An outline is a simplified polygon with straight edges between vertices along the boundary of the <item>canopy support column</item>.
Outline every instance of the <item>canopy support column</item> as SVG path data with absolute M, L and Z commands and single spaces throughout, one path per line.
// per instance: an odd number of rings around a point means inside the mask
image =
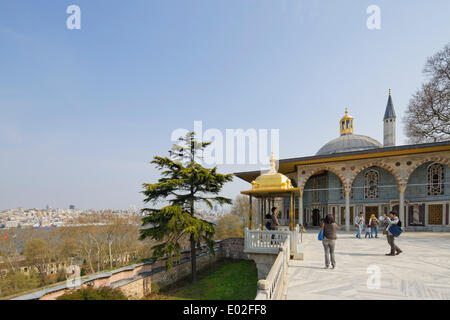
M 252 207 L 252 198 L 253 198 L 251 194 L 249 197 L 249 230 L 252 230 L 252 214 L 253 216 Z
M 262 209 L 260 213 L 260 230 L 264 230 L 264 218 L 266 210 L 266 198 L 264 197 L 261 198 L 262 204 Z

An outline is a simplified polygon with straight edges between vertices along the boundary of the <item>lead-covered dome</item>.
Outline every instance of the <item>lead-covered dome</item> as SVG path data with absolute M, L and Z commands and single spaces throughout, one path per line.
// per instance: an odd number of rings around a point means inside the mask
M 374 139 L 367 136 L 360 135 L 354 134 L 346 134 L 332 140 L 326 144 L 318 151 L 316 155 L 323 155 L 355 151 L 374 149 L 382 147 L 382 144 Z
M 318 151 L 316 155 L 326 155 L 347 152 L 365 150 L 380 148 L 382 147 L 381 143 L 367 136 L 353 134 L 354 128 L 354 118 L 348 114 L 348 108 L 345 109 L 345 114 L 339 122 L 340 133 L 340 137 L 330 141 L 326 144 Z

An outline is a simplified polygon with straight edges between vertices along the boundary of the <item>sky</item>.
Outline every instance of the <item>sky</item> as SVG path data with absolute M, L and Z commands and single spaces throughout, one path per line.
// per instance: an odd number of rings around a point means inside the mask
M 165 156 L 172 145 L 171 134 L 177 127 L 192 130 L 196 120 L 202 121 L 204 129 L 279 129 L 279 157 L 286 158 L 314 155 L 326 142 L 339 136 L 338 122 L 347 107 L 354 118 L 355 133 L 370 136 L 382 142 L 382 120 L 390 87 L 397 116 L 397 145 L 407 144 L 402 119 L 410 98 L 424 80 L 422 70 L 427 58 L 443 48 L 450 41 L 450 1 L 304 0 L 147 0 L 120 1 L 103 0 L 2 0 L 0 8 L 0 209 L 20 207 L 31 208 L 57 207 L 66 208 L 72 204 L 81 209 L 143 207 L 142 182 L 157 182 L 160 173 L 149 163 L 155 155 Z M 78 5 L 81 11 L 81 29 L 69 30 L 66 25 L 69 5 Z M 370 15 L 366 11 L 369 5 L 379 5 L 381 30 L 370 30 L 365 23 Z M 236 178 L 223 189 L 223 195 L 233 198 L 251 185 Z M 219 165 L 219 171 L 226 173 L 260 169 L 259 165 Z

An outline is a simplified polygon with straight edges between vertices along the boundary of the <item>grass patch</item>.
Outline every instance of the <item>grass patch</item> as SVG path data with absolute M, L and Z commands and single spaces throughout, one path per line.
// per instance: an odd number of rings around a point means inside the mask
M 257 271 L 256 266 L 253 261 L 241 260 L 243 261 L 227 260 L 223 260 L 199 272 L 198 273 L 198 281 L 194 284 L 190 283 L 190 276 L 183 279 L 174 284 L 163 289 L 157 294 L 152 294 L 145 298 L 153 300 L 254 300 L 257 290 Z

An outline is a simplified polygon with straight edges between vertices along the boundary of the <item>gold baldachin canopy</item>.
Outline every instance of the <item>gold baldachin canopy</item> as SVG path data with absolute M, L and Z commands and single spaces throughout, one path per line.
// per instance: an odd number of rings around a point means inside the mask
M 282 174 L 277 172 L 276 167 L 276 161 L 272 151 L 272 155 L 270 160 L 271 164 L 271 168 L 270 168 L 269 172 L 259 175 L 255 180 L 251 182 L 252 186 L 252 190 L 256 191 L 257 190 L 259 191 L 272 189 L 277 189 L 288 190 L 293 188 L 291 181 L 289 178 Z

